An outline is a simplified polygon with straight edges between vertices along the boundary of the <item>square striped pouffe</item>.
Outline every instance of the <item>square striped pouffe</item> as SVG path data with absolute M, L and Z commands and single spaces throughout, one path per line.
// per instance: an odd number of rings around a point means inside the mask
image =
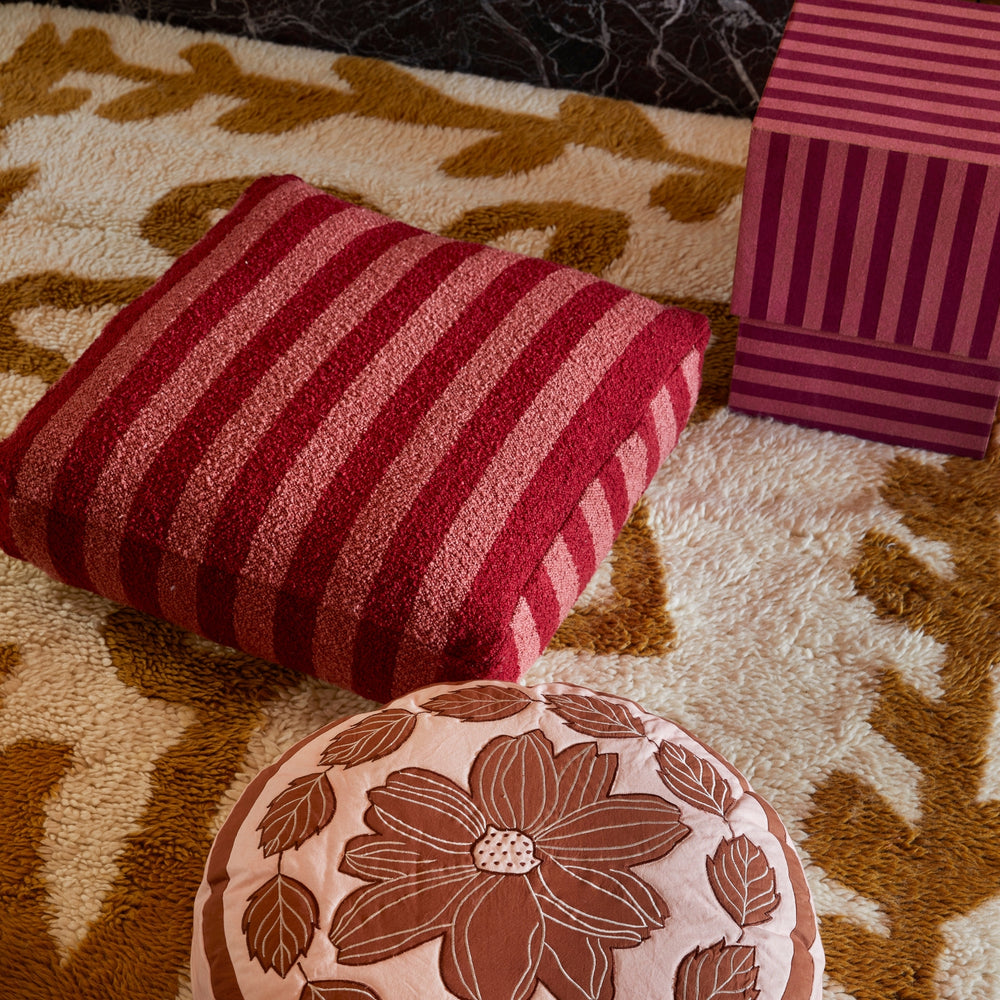
M 0 447 L 0 546 L 69 584 L 88 589 L 255 656 L 299 669 L 381 701 L 432 681 L 482 678 L 517 679 L 538 656 L 584 587 L 687 420 L 696 396 L 709 329 L 705 317 L 658 303 L 559 264 L 431 234 L 326 194 L 294 177 L 264 177 L 148 291 L 123 310 Z
M 779 817 L 734 768 L 685 730 L 622 699 L 564 685 L 526 687 L 492 681 L 425 688 L 373 712 L 321 728 L 259 774 L 243 792 L 214 840 L 196 900 L 191 979 L 195 1000 L 641 1000 L 657 997 L 685 1000 L 818 1000 L 822 991 L 823 954 L 805 874 Z
M 886 5 L 850 0 L 795 0 L 756 113 L 749 144 L 731 309 L 740 321 L 729 402 L 731 409 L 897 445 L 981 458 L 988 446 L 1000 396 L 1000 101 L 1000 8 L 961 0 L 898 0 Z

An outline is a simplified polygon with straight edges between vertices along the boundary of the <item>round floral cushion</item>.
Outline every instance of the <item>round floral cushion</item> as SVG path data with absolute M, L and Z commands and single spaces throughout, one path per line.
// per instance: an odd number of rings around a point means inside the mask
M 475 683 L 425 688 L 378 710 L 324 727 L 292 749 L 248 785 L 214 841 L 196 904 L 191 975 L 195 1000 L 612 1000 L 710 1000 L 803 1000 L 820 997 L 823 959 L 805 874 L 779 818 L 736 770 L 687 732 L 625 700 L 572 686 Z

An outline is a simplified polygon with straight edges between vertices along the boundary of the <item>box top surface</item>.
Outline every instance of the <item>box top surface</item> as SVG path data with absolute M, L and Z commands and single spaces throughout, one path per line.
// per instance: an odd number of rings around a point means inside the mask
M 755 127 L 791 134 L 851 142 L 1000 166 L 1000 8 L 967 0 L 895 0 L 892 5 L 861 0 L 796 0 L 754 120 Z

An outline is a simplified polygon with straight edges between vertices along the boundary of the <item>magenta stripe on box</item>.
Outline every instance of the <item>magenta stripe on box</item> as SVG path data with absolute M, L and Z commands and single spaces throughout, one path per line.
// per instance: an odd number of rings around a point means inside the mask
M 787 324 L 802 325 L 808 295 L 809 283 L 818 227 L 824 176 L 830 144 L 818 140 L 809 143 L 806 155 L 805 176 L 801 201 L 799 205 L 798 222 L 785 314 Z
M 998 339 L 997 335 L 1000 318 L 1000 222 L 997 223 L 987 273 L 970 351 L 970 356 L 974 358 L 985 358 L 991 356 L 991 349 Z
M 873 109 L 866 116 L 853 120 L 833 109 L 826 111 L 819 103 L 808 105 L 809 111 L 771 106 L 764 115 L 758 112 L 757 121 L 765 126 L 772 122 L 801 127 L 785 130 L 820 138 L 831 138 L 843 141 L 882 140 L 882 145 L 895 145 L 907 152 L 928 152 L 938 155 L 962 155 L 995 165 L 1000 163 L 1000 142 L 980 131 L 972 138 L 958 134 L 956 124 L 939 124 L 933 129 L 892 125 L 885 122 L 904 119 L 894 114 L 895 106 L 887 106 L 879 112 Z
M 1000 146 L 996 132 L 1000 78 L 1000 11 L 987 6 L 956 3 L 930 5 L 916 0 L 903 0 L 891 6 L 843 3 L 838 0 L 796 0 L 755 119 L 759 128 L 780 122 L 802 135 L 849 140 L 853 137 L 901 143 L 906 152 L 919 151 L 921 144 L 934 144 L 933 154 L 953 150 L 987 163 L 1000 163 Z
M 963 380 L 980 378 L 986 384 L 995 380 L 1000 382 L 1000 364 L 885 345 L 849 337 L 840 337 L 755 322 L 741 322 L 740 337 L 746 340 L 775 345 L 798 357 L 802 350 L 843 357 L 854 367 L 869 366 L 881 363 L 891 365 L 893 373 L 908 372 L 927 372 L 923 380 L 928 381 L 935 377 Z
M 968 266 L 972 250 L 988 168 L 979 164 L 970 164 L 966 174 L 956 226 L 947 262 L 941 305 L 934 328 L 932 345 L 934 350 L 949 351 L 951 347 Z
M 967 139 L 956 136 L 953 129 L 941 128 L 939 132 L 931 134 L 925 129 L 904 128 L 882 124 L 886 120 L 885 116 L 872 121 L 849 122 L 842 115 L 821 113 L 819 107 L 812 112 L 769 107 L 765 113 L 758 112 L 756 121 L 763 126 L 773 123 L 800 127 L 786 130 L 822 138 L 844 141 L 883 140 L 883 145 L 893 143 L 911 152 L 931 152 L 935 154 L 962 154 L 992 165 L 1000 164 L 1000 143 L 986 139 Z
M 793 389 L 783 390 L 755 385 L 748 387 L 739 379 L 734 379 L 730 406 L 735 411 L 776 418 L 820 429 L 852 434 L 886 443 L 978 458 L 984 457 L 993 420 L 976 423 L 943 417 L 929 421 L 922 410 L 880 405 L 875 403 L 860 407 L 853 401 L 845 401 L 834 395 Z
M 894 443 L 981 457 L 988 441 L 1000 391 L 1000 369 L 996 365 L 940 356 L 903 347 L 806 333 L 802 331 L 745 323 L 740 327 L 729 405 L 734 409 L 852 433 Z
M 872 338 L 876 336 L 885 287 L 907 161 L 907 157 L 903 154 L 893 151 L 889 155 L 882 181 L 882 187 L 876 214 L 875 230 L 861 314 L 857 331 L 859 336 Z
M 935 18 L 933 29 L 921 28 L 889 23 L 884 15 L 894 15 L 894 9 L 883 9 L 881 18 L 865 21 L 810 13 L 801 6 L 795 16 L 794 26 L 796 30 L 803 29 L 803 35 L 812 27 L 824 30 L 812 34 L 821 34 L 827 37 L 834 36 L 851 48 L 857 40 L 851 35 L 868 32 L 877 37 L 888 37 L 905 40 L 919 49 L 935 56 L 942 61 L 947 61 L 950 53 L 942 49 L 942 45 L 953 44 L 971 48 L 992 51 L 999 41 L 996 37 L 978 37 L 984 25 L 973 19 L 966 19 L 961 31 L 948 31 L 948 27 L 957 27 L 941 18 Z M 951 60 L 957 63 L 962 61 L 958 56 L 952 56 Z
M 836 230 L 832 262 L 827 282 L 822 326 L 824 330 L 834 331 L 839 330 L 845 302 L 856 230 L 862 199 L 862 191 L 868 163 L 868 151 L 866 147 L 852 144 L 848 150 L 840 201 L 837 207 L 837 218 L 820 220 L 817 225 L 833 224 Z
M 763 154 L 766 158 L 763 189 L 757 238 L 754 273 L 750 304 L 750 315 L 766 315 L 767 311 L 777 250 L 777 239 L 790 139 L 786 134 L 771 134 Z
M 931 158 L 928 163 L 918 207 L 916 223 L 912 238 L 908 269 L 906 273 L 901 306 L 897 321 L 894 342 L 910 345 L 914 343 L 917 320 L 929 264 L 933 238 L 943 191 L 948 161 L 940 158 Z
M 976 119 L 969 116 L 971 103 L 964 108 L 965 114 L 958 113 L 945 102 L 916 99 L 906 88 L 896 88 L 907 100 L 893 100 L 879 87 L 879 93 L 885 99 L 879 100 L 858 97 L 853 81 L 849 88 L 844 85 L 844 80 L 825 79 L 822 86 L 814 88 L 770 86 L 769 95 L 770 101 L 800 102 L 807 95 L 810 110 L 822 113 L 825 108 L 840 111 L 852 111 L 889 119 L 898 123 L 909 123 L 911 128 L 927 127 L 932 135 L 947 134 L 954 129 L 978 131 L 980 127 Z M 995 102 L 990 102 L 982 109 L 987 112 L 996 112 Z M 957 135 L 953 140 L 959 145 L 968 140 Z M 844 117 L 831 112 L 830 118 L 842 121 Z M 839 93 L 828 93 L 832 88 L 842 88 Z M 988 132 L 979 138 L 991 138 Z M 988 114 L 983 116 L 989 121 L 992 116 Z

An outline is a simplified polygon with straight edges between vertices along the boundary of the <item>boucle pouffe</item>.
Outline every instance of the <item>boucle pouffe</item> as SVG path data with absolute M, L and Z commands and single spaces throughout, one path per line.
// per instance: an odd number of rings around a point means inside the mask
M 286 176 L 265 176 L 144 294 L 124 308 L 0 446 L 0 548 L 56 577 L 258 657 L 303 671 L 381 702 L 430 683 L 488 678 L 517 681 L 537 659 L 583 590 L 687 422 L 695 400 L 710 325 L 704 316 L 657 302 L 570 267 L 420 230 Z
M 780 819 L 733 767 L 687 732 L 626 700 L 572 686 L 474 682 L 425 688 L 375 711 L 321 728 L 255 777 L 239 799 L 215 838 L 195 905 L 192 982 L 195 1000 L 448 1000 L 594 1000 L 658 998 L 804 1000 L 820 996 L 823 964 L 816 919 L 801 865 Z

